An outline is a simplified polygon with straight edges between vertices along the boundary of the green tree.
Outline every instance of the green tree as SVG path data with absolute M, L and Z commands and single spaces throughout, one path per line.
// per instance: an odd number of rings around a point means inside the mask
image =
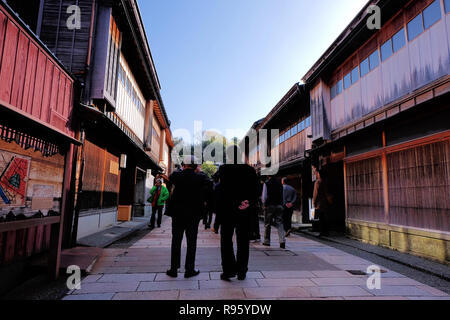
M 201 167 L 203 172 L 208 175 L 209 178 L 212 178 L 213 176 L 217 171 L 217 167 L 211 162 L 204 162 Z

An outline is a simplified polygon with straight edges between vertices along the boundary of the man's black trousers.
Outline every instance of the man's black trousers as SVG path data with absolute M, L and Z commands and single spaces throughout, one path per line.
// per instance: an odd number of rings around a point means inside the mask
M 248 272 L 250 227 L 251 216 L 246 212 L 240 212 L 221 220 L 221 252 L 223 272 L 227 276 L 244 275 Z M 236 231 L 237 249 L 237 253 L 235 257 L 233 242 L 233 236 Z
M 184 233 L 186 233 L 187 247 L 185 269 L 185 271 L 189 272 L 195 270 L 195 260 L 197 245 L 197 240 L 198 230 L 200 219 L 194 218 L 178 218 L 174 217 L 176 218 L 172 218 L 172 235 L 171 258 L 171 269 L 176 270 L 180 268 L 181 264 L 181 249 L 183 237 Z

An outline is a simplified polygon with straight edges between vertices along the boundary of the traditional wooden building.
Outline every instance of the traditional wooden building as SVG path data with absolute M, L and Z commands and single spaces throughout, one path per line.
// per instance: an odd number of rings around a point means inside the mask
M 309 101 L 309 96 L 305 86 L 299 84 L 295 84 L 265 118 L 257 122 L 247 134 L 252 140 L 248 142 L 250 147 L 248 159 L 248 163 L 252 165 L 260 172 L 262 168 L 268 165 L 278 168 L 275 176 L 288 178 L 288 184 L 292 186 L 297 190 L 299 200 L 295 207 L 293 220 L 300 223 L 309 221 L 309 199 L 312 198 L 311 175 L 311 165 L 309 161 L 306 157 L 306 151 L 311 149 L 311 123 Z M 265 152 L 269 148 L 268 156 L 273 160 L 269 163 L 266 163 L 261 152 Z M 279 135 L 272 143 L 271 130 L 279 130 Z M 267 130 L 267 141 L 261 141 L 262 137 L 260 134 L 261 130 Z M 264 149 L 261 145 L 262 142 L 266 143 L 268 147 Z
M 0 293 L 8 290 L 27 265 L 29 258 L 50 251 L 49 262 L 52 277 L 58 276 L 63 229 L 63 224 L 71 209 L 70 194 L 73 158 L 74 152 L 80 144 L 76 137 L 73 121 L 75 79 L 65 67 L 41 41 L 30 28 L 28 20 L 24 21 L 4 2 L 0 0 Z
M 303 78 L 310 91 L 313 145 L 311 156 L 314 162 L 328 170 L 329 180 L 337 202 L 342 203 L 333 214 L 345 224 L 350 235 L 364 241 L 448 263 L 450 259 L 450 85 L 450 0 L 417 0 L 405 1 L 371 0 Z M 381 7 L 382 26 L 380 30 L 371 30 L 367 26 L 369 4 Z
M 41 38 L 71 72 L 77 77 L 82 89 L 78 112 L 80 125 L 78 138 L 83 142 L 83 147 L 77 155 L 77 173 L 74 186 L 76 193 L 74 213 L 65 228 L 68 241 L 73 244 L 79 239 L 100 231 L 114 224 L 119 220 L 129 220 L 134 216 L 142 216 L 148 206 L 146 200 L 155 175 L 162 173 L 168 174 L 170 170 L 170 149 L 172 145 L 170 125 L 160 93 L 160 84 L 136 0 L 80 0 L 75 3 L 68 0 L 41 0 L 37 26 Z M 80 20 L 78 26 L 71 20 L 78 7 Z

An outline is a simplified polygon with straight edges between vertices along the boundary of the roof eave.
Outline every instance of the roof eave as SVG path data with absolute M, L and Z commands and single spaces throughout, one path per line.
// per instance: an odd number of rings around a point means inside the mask
M 369 0 L 367 4 L 364 7 L 337 38 L 307 73 L 303 76 L 302 81 L 305 83 L 311 83 L 318 77 L 328 61 L 335 55 L 337 54 L 338 50 L 342 48 L 350 37 L 360 30 L 361 27 L 366 27 L 366 18 L 368 14 L 368 10 L 369 6 L 379 4 L 382 0 Z

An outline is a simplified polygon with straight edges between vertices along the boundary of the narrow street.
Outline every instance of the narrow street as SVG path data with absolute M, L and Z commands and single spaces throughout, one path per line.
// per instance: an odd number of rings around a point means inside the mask
M 280 299 L 307 300 L 311 299 L 354 300 L 367 299 L 400 300 L 441 299 L 450 300 L 450 295 L 381 266 L 381 289 L 370 290 L 367 286 L 368 275 L 359 275 L 354 271 L 364 272 L 374 263 L 319 242 L 296 235 L 288 237 L 287 250 L 279 249 L 276 230 L 272 228 L 272 247 L 268 248 L 258 243 L 251 245 L 248 280 L 225 282 L 219 279 L 221 271 L 220 246 L 220 237 L 209 230 L 205 231 L 200 224 L 196 264 L 202 273 L 193 279 L 184 279 L 182 269 L 176 280 L 164 275 L 170 264 L 171 220 L 165 218 L 161 229 L 156 229 L 151 232 L 142 231 L 144 236 L 132 238 L 107 248 L 95 265 L 90 275 L 83 279 L 80 290 L 71 291 L 63 300 L 197 300 Z

